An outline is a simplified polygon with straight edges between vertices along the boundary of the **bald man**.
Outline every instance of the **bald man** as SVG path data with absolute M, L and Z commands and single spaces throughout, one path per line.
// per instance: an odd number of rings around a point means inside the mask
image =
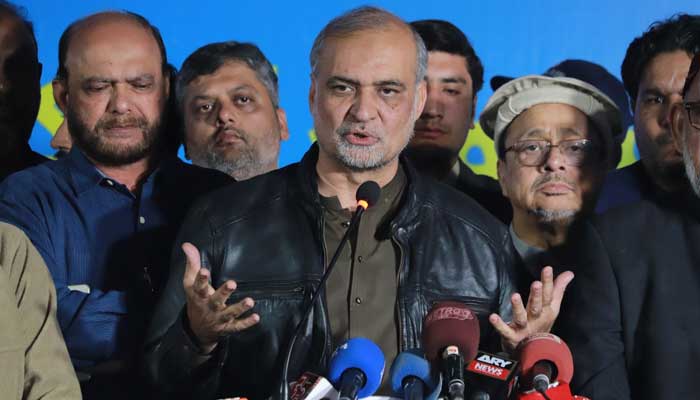
M 161 128 L 169 91 L 166 53 L 158 30 L 140 15 L 123 12 L 108 12 L 89 16 L 70 25 L 62 35 L 59 45 L 59 65 L 53 88 L 56 102 L 65 115 L 73 146 L 69 154 L 56 162 L 44 164 L 13 175 L 0 186 L 0 218 L 20 227 L 37 247 L 55 280 L 58 298 L 58 319 L 73 363 L 82 378 L 83 395 L 87 398 L 135 398 L 136 394 L 127 392 L 127 388 L 138 389 L 132 368 L 152 306 L 162 282 L 170 248 L 185 212 L 195 197 L 230 180 L 224 174 L 184 164 L 165 148 L 167 133 Z

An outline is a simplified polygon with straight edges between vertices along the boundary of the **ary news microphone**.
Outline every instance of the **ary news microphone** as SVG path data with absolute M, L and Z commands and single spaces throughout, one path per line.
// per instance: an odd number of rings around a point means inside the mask
M 475 314 L 462 303 L 448 301 L 437 303 L 426 316 L 423 324 L 422 341 L 426 356 L 435 365 L 439 365 L 443 376 L 443 392 L 451 400 L 463 400 L 465 392 L 464 373 L 464 360 L 471 360 L 476 355 L 480 336 L 479 323 Z
M 429 362 L 414 350 L 409 350 L 401 353 L 396 357 L 390 370 L 390 376 L 392 388 L 395 395 L 407 400 L 436 400 L 441 392 L 441 375 L 438 374 L 438 379 L 433 379 Z
M 352 232 L 356 229 L 362 215 L 366 209 L 374 205 L 378 201 L 381 191 L 381 189 L 377 183 L 373 181 L 366 181 L 359 186 L 356 192 L 357 207 L 348 227 L 339 244 L 310 300 L 303 310 L 302 317 L 297 325 L 291 338 L 287 349 L 281 374 L 278 398 L 282 400 L 289 400 L 288 370 L 295 342 L 301 333 L 303 327 L 320 295 L 325 287 L 326 282 L 334 267 Z
M 359 337 L 350 339 L 336 349 L 330 360 L 328 378 L 339 391 L 338 400 L 354 400 L 371 396 L 376 392 L 382 381 L 385 363 L 384 355 L 379 347 L 369 339 Z
M 517 399 L 530 399 L 540 395 L 546 399 L 555 400 L 569 400 L 574 398 L 571 393 L 569 385 L 573 375 L 573 359 L 571 351 L 564 341 L 555 335 L 548 333 L 540 333 L 529 336 L 521 342 L 516 349 L 516 354 L 520 358 L 521 370 L 520 392 Z
M 517 381 L 518 362 L 510 359 L 507 353 L 499 353 L 495 355 L 485 352 L 479 351 L 474 359 L 469 362 L 466 367 L 465 377 L 465 381 L 467 388 L 466 398 L 470 400 L 493 400 L 510 398 L 510 395 L 514 386 Z

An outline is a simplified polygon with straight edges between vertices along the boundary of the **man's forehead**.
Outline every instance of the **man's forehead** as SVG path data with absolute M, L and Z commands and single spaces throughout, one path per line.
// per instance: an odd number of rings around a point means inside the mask
M 507 130 L 507 140 L 510 141 L 534 139 L 567 139 L 577 137 L 588 137 L 590 121 L 588 117 L 581 111 L 573 106 L 557 103 L 546 103 L 536 105 L 522 112 L 510 125 Z M 558 112 L 545 112 L 555 107 L 558 108 Z
M 649 62 L 644 69 L 641 78 L 640 87 L 645 90 L 658 91 L 663 93 L 678 92 L 682 87 L 685 80 L 690 62 L 690 56 L 682 50 L 670 52 L 665 52 L 658 55 Z
M 231 60 L 223 64 L 212 73 L 200 75 L 187 84 L 185 88 L 186 92 L 191 95 L 203 94 L 217 92 L 228 92 L 232 90 L 243 90 L 247 89 L 259 91 L 258 90 L 264 89 L 264 85 L 260 80 L 257 74 L 249 65 L 242 61 Z
M 29 30 L 20 19 L 12 15 L 0 13 L 0 43 L 2 43 L 2 50 L 9 49 L 14 50 L 23 46 L 29 46 L 36 50 L 34 41 Z

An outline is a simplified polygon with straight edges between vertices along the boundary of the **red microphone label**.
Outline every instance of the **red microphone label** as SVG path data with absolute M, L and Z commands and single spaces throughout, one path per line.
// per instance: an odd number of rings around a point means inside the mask
M 513 361 L 500 358 L 483 352 L 479 352 L 476 358 L 471 361 L 467 366 L 466 369 L 477 374 L 489 376 L 500 380 L 507 381 L 515 364 Z
M 468 309 L 463 307 L 443 306 L 445 307 L 434 308 L 427 316 L 425 321 L 426 325 L 436 321 L 448 319 L 455 320 L 471 320 L 475 318 L 474 314 Z

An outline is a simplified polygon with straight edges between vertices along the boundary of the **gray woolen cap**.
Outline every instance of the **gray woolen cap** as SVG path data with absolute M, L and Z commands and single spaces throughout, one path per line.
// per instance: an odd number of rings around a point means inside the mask
M 510 124 L 516 117 L 531 107 L 544 103 L 566 104 L 576 108 L 588 116 L 601 134 L 606 156 L 610 164 L 614 163 L 611 158 L 615 144 L 614 135 L 621 130 L 622 122 L 622 116 L 616 104 L 607 96 L 593 86 L 578 79 L 563 77 L 551 77 L 539 75 L 529 75 L 508 82 L 502 86 L 491 96 L 479 118 L 480 124 L 484 132 L 493 139 L 497 154 L 501 158 L 500 147 L 505 140 L 503 135 Z M 614 164 L 609 166 L 614 169 Z

